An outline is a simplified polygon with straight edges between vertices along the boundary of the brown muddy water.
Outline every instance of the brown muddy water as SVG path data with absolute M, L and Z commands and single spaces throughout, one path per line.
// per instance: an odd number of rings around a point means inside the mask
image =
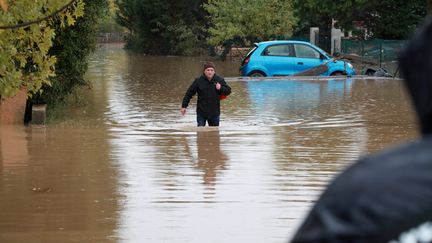
M 365 80 L 352 78 L 340 80 L 323 80 L 229 81 L 234 93 L 222 104 L 221 127 L 215 129 L 195 127 L 195 98 L 185 117 L 178 113 L 182 96 L 194 77 L 200 73 L 202 58 L 168 57 L 150 57 L 126 52 L 119 45 L 106 45 L 100 47 L 91 60 L 87 78 L 93 82 L 86 105 L 69 111 L 64 119 L 53 122 L 44 127 L 0 126 L 0 242 L 215 242 L 219 243 L 242 242 L 286 243 L 329 180 L 359 157 L 417 137 L 415 118 L 400 80 Z M 238 76 L 238 62 L 217 62 L 217 72 L 227 77 Z

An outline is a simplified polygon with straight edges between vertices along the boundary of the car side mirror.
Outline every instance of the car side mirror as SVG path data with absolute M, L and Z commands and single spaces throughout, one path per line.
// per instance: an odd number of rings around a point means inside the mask
M 320 54 L 320 57 L 318 57 L 322 60 L 328 59 L 323 55 L 325 54 Z

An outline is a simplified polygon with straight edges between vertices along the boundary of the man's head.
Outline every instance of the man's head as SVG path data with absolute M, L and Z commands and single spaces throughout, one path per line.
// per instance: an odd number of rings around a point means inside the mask
M 204 75 L 208 78 L 207 79 L 211 80 L 213 77 L 215 73 L 215 64 L 212 62 L 205 62 L 203 65 L 203 71 Z

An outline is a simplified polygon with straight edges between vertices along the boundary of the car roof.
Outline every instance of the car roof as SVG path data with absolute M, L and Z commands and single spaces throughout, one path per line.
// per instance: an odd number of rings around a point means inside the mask
M 288 43 L 295 44 L 303 44 L 312 45 L 308 42 L 303 41 L 289 40 L 273 40 L 271 41 L 265 41 L 257 43 L 254 44 L 257 46 L 263 45 L 278 44 L 290 44 Z
M 291 40 L 273 40 L 269 41 L 266 41 L 255 43 L 254 44 L 257 48 L 261 46 L 264 48 L 270 45 L 275 44 L 303 44 L 311 46 L 318 50 L 322 53 L 329 57 L 329 54 L 323 50 L 319 47 L 310 43 L 305 41 Z

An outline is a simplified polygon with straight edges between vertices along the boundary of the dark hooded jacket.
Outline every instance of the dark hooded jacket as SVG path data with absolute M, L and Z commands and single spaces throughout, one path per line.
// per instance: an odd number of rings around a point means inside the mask
M 187 108 L 192 97 L 196 94 L 198 94 L 197 109 L 197 114 L 209 118 L 216 117 L 220 115 L 220 95 L 228 96 L 231 92 L 231 88 L 227 84 L 223 78 L 215 74 L 211 81 L 209 80 L 203 75 L 195 79 L 191 85 L 186 92 L 182 102 L 182 108 Z M 216 83 L 221 83 L 221 89 L 219 90 L 216 89 Z
M 402 51 L 400 57 L 400 67 L 407 88 L 412 98 L 419 120 L 422 133 L 422 139 L 363 158 L 341 173 L 327 188 L 316 203 L 291 242 L 296 243 L 317 243 L 332 242 L 336 243 L 413 242 L 432 242 L 432 93 L 432 21 L 430 18 L 426 25 L 415 34 Z

